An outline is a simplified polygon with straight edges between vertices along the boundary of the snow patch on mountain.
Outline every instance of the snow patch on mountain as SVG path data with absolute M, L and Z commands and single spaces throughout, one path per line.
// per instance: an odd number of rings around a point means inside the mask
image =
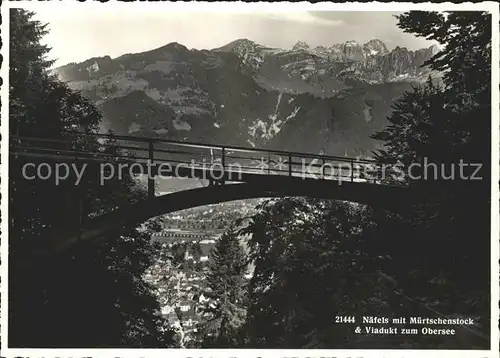
M 140 131 L 141 129 L 141 125 L 140 125 L 135 122 L 131 122 L 133 123 L 129 126 L 128 131 L 129 134 Z
M 275 121 L 278 115 L 279 110 L 279 106 L 281 102 L 282 96 L 282 94 L 281 91 L 278 95 L 274 113 L 271 115 L 269 115 L 269 119 Z
M 144 91 L 148 97 L 149 97 L 158 102 L 162 102 L 165 103 L 164 98 L 161 94 L 158 89 L 154 88 L 149 88 Z
M 190 131 L 191 129 L 191 125 L 187 122 L 178 117 L 178 118 L 173 119 L 172 122 L 174 126 L 175 129 L 181 131 Z
M 100 71 L 99 70 L 99 66 L 97 62 L 98 61 L 94 61 L 94 63 L 86 68 L 86 69 L 89 74 L 89 78 L 92 74 L 92 73 Z
M 255 120 L 248 128 L 248 133 L 251 139 L 257 139 L 259 138 L 268 141 L 277 135 L 283 128 L 286 123 L 290 120 L 296 117 L 301 108 L 300 106 L 295 106 L 294 110 L 286 117 L 283 119 L 279 119 L 279 108 L 283 97 L 283 93 L 279 93 L 277 97 L 277 101 L 274 112 L 268 115 L 270 122 L 266 123 L 260 119 Z
M 293 118 L 295 118 L 295 117 L 300 109 L 302 108 L 300 107 L 295 107 L 294 111 L 289 115 L 287 116 L 285 120 L 287 121 Z
M 367 123 L 371 122 L 372 118 L 372 111 L 371 107 L 370 107 L 365 104 L 364 109 L 363 107 L 363 112 L 365 120 L 366 124 Z
M 270 139 L 278 133 L 280 132 L 283 122 L 280 120 L 277 121 L 272 123 L 271 125 L 271 129 L 269 132 L 271 138 L 268 139 Z
M 256 138 L 259 134 L 261 138 L 265 138 L 268 139 L 267 127 L 266 123 L 261 120 L 262 119 L 258 119 L 254 121 L 252 125 L 248 127 L 248 133 L 252 138 Z
M 166 128 L 163 128 L 155 130 L 156 133 L 162 135 L 160 134 L 164 134 L 168 133 L 168 130 Z

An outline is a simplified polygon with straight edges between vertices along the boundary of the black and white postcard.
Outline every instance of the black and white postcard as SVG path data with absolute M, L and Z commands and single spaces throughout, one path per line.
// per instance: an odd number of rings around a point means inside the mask
M 499 7 L 493 2 L 459 4 L 367 3 L 105 2 L 41 2 L 17 1 L 2 4 L 1 199 L 1 357 L 128 357 L 137 356 L 212 357 L 498 357 L 499 247 Z

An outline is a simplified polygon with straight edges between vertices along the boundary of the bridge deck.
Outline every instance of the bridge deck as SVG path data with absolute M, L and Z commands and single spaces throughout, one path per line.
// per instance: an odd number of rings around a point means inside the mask
M 252 180 L 257 176 L 276 177 L 282 176 L 353 182 L 363 182 L 381 185 L 403 185 L 404 181 L 398 178 L 392 166 L 372 160 L 275 150 L 215 145 L 138 137 L 74 133 L 64 138 L 52 139 L 45 139 L 29 137 L 18 137 L 11 139 L 11 155 L 25 156 L 40 160 L 99 162 L 104 175 L 116 174 L 117 166 L 124 170 L 153 177 L 187 177 L 214 180 L 245 182 Z

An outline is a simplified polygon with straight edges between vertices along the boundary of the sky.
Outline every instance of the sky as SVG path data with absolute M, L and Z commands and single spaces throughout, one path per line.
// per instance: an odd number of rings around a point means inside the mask
M 113 58 L 129 53 L 135 53 L 154 49 L 172 42 L 177 42 L 189 48 L 210 49 L 218 47 L 240 38 L 246 38 L 268 47 L 291 48 L 297 41 L 305 41 L 312 47 L 320 45 L 327 46 L 353 39 L 361 44 L 375 38 L 382 40 L 390 50 L 397 46 L 417 49 L 430 46 L 432 42 L 402 32 L 398 27 L 394 12 L 319 11 L 285 12 L 216 12 L 144 11 L 138 12 L 106 8 L 99 11 L 89 7 L 70 8 L 63 11 L 55 11 L 49 7 L 36 9 L 36 19 L 48 24 L 49 34 L 42 40 L 52 48 L 49 57 L 56 60 L 55 66 L 59 66 L 72 62 L 80 62 L 90 58 L 108 55 Z

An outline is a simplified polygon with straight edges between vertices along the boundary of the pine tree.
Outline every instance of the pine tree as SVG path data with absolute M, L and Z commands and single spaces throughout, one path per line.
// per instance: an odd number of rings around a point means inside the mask
M 424 293 L 431 300 L 440 302 L 439 309 L 451 313 L 477 315 L 481 317 L 481 322 L 487 330 L 489 313 L 490 247 L 490 189 L 491 71 L 491 14 L 477 12 L 449 12 L 445 14 L 429 12 L 410 12 L 399 16 L 399 26 L 405 31 L 440 42 L 445 47 L 425 64 L 436 70 L 444 72 L 443 87 L 438 87 L 429 82 L 423 87 L 418 87 L 407 93 L 395 104 L 394 110 L 388 119 L 390 124 L 386 129 L 372 137 L 385 141 L 385 150 L 379 153 L 380 158 L 394 162 L 400 161 L 406 165 L 416 162 L 421 164 L 424 159 L 438 166 L 437 181 L 432 172 L 428 178 L 415 178 L 407 180 L 416 202 L 409 203 L 403 216 L 396 220 L 387 220 L 381 216 L 379 222 L 381 229 L 394 239 L 388 246 L 399 252 L 397 262 L 393 267 L 394 275 L 401 278 L 408 290 L 423 297 Z M 465 180 L 460 178 L 458 166 L 459 161 L 481 166 L 481 180 Z M 396 234 L 391 227 L 397 227 L 408 234 L 405 241 L 396 240 Z M 441 167 L 446 169 L 446 175 L 451 175 L 451 166 L 456 166 L 454 179 L 443 179 Z M 403 279 L 404 273 L 410 271 L 412 278 Z M 471 167 L 464 171 L 466 175 L 472 175 Z
M 375 133 L 372 138 L 383 141 L 386 149 L 376 152 L 376 158 L 383 162 L 400 163 L 407 167 L 412 163 L 422 162 L 423 158 L 434 158 L 436 154 L 443 157 L 450 152 L 450 141 L 454 133 L 449 130 L 430 131 L 429 128 L 439 126 L 444 129 L 451 124 L 449 115 L 446 115 L 442 90 L 439 86 L 434 84 L 430 76 L 425 86 L 415 86 L 412 91 L 404 93 L 400 99 L 393 106 L 393 110 L 388 120 L 390 124 L 381 132 Z
M 246 346 L 252 348 L 356 348 L 356 336 L 349 327 L 335 322 L 335 316 L 352 313 L 358 316 L 388 313 L 387 291 L 383 285 L 378 284 L 376 271 L 381 266 L 376 255 L 369 255 L 367 235 L 372 224 L 366 208 L 329 201 L 307 200 L 289 198 L 263 204 L 245 232 L 252 234 L 249 244 L 251 248 L 251 257 L 255 265 L 255 270 L 249 286 L 249 305 L 247 321 L 244 327 Z
M 203 323 L 202 328 L 205 338 L 204 344 L 208 347 L 217 348 L 235 348 L 238 344 L 239 330 L 245 321 L 246 291 L 246 281 L 244 276 L 246 272 L 247 266 L 245 255 L 242 248 L 239 243 L 237 235 L 233 227 L 232 227 L 217 240 L 213 250 L 210 255 L 210 270 L 207 276 L 207 287 L 211 288 L 211 293 L 215 300 L 213 307 L 209 305 L 205 311 L 209 318 Z
M 148 236 L 134 231 L 122 237 L 110 235 L 97 242 L 82 242 L 60 255 L 28 269 L 19 268 L 16 263 L 27 259 L 31 253 L 50 246 L 58 231 L 68 227 L 76 227 L 83 216 L 82 207 L 86 208 L 85 214 L 105 212 L 142 195 L 134 190 L 133 180 L 129 177 L 121 181 L 110 181 L 105 189 L 95 182 L 95 168 L 76 187 L 70 179 L 58 185 L 49 180 L 25 180 L 20 171 L 27 160 L 23 157 L 10 156 L 9 166 L 9 345 L 17 347 L 116 347 L 121 345 L 142 347 L 163 346 L 169 342 L 169 335 L 159 313 L 159 306 L 141 276 L 151 263 L 153 252 Z M 83 147 L 94 150 L 103 150 L 102 145 L 93 140 L 84 142 L 67 133 L 72 131 L 95 132 L 101 119 L 100 112 L 89 102 L 47 72 L 52 62 L 46 59 L 48 48 L 39 44 L 46 31 L 45 26 L 34 20 L 32 12 L 13 8 L 10 15 L 10 120 L 11 151 L 23 150 L 17 136 L 68 140 L 66 146 Z M 108 154 L 113 156 L 113 149 Z

